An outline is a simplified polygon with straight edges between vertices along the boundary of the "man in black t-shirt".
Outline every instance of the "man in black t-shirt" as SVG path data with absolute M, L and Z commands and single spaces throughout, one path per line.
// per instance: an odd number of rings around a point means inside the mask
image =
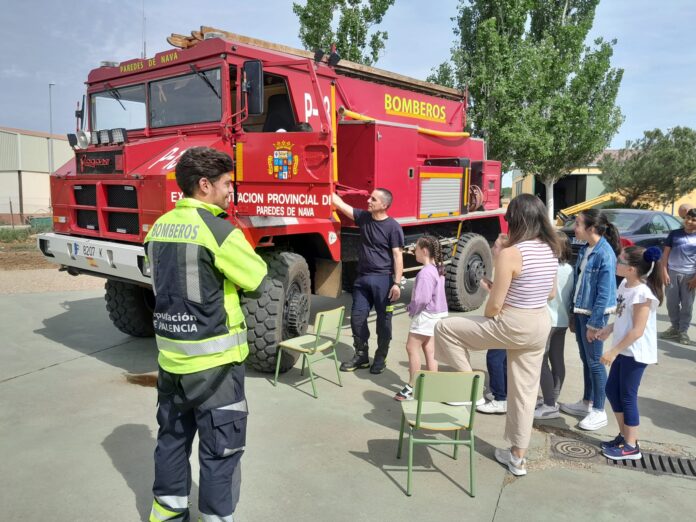
M 373 191 L 368 200 L 368 211 L 356 209 L 347 204 L 335 193 L 332 197 L 332 203 L 344 215 L 354 220 L 360 231 L 360 248 L 358 266 L 358 276 L 353 285 L 353 301 L 351 313 L 351 326 L 354 340 L 355 354 L 353 358 L 341 365 L 341 371 L 353 371 L 359 368 L 370 368 L 370 372 L 374 374 L 382 373 L 386 367 L 386 359 L 392 334 L 392 325 L 393 303 L 400 298 L 401 290 L 400 282 L 403 274 L 403 255 L 404 239 L 403 230 L 396 220 L 388 216 L 387 211 L 393 200 L 392 192 L 379 187 Z M 376 324 L 378 345 L 372 365 L 370 367 L 368 341 L 370 334 L 367 323 L 368 316 L 373 305 L 377 316 Z

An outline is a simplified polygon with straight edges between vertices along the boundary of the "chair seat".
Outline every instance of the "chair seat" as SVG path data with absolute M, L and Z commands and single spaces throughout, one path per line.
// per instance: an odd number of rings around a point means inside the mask
M 303 353 L 306 353 L 310 354 L 315 352 L 315 348 L 316 336 L 313 334 L 307 334 L 301 336 L 285 340 L 280 343 L 283 348 Z M 320 352 L 332 346 L 333 342 L 332 340 L 324 340 L 319 342 L 316 351 Z
M 443 431 L 452 430 L 468 429 L 469 412 L 466 406 L 452 406 L 437 402 L 422 402 L 420 429 L 437 430 Z M 415 426 L 418 403 L 417 400 L 401 401 L 403 412 L 407 421 L 411 426 Z

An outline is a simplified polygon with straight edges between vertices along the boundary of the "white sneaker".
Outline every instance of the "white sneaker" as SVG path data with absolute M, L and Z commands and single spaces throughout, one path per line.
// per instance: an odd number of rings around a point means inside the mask
M 477 411 L 486 414 L 503 414 L 507 413 L 507 401 L 505 400 L 499 401 L 495 400 L 491 400 L 482 405 L 476 407 Z
M 536 404 L 535 408 L 537 408 L 544 404 L 544 400 L 543 397 L 539 397 L 538 395 L 536 402 Z
M 471 401 L 466 401 L 462 402 L 444 402 L 444 404 L 452 406 L 471 406 Z M 476 401 L 476 407 L 481 406 L 485 404 L 485 400 L 486 399 L 482 398 Z
M 495 448 L 495 457 L 498 462 L 506 466 L 511 473 L 516 476 L 523 476 L 527 474 L 526 465 L 526 459 L 524 458 L 518 459 L 512 454 L 510 449 Z
M 575 403 L 560 403 L 560 410 L 568 414 L 576 416 L 580 416 L 584 417 L 588 415 L 592 410 L 592 402 L 587 403 L 582 400 Z
M 487 391 L 484 392 L 483 398 L 488 401 L 490 401 L 494 400 L 494 396 L 493 393 L 487 390 Z
M 559 406 L 557 403 L 555 406 L 549 406 L 543 403 L 538 407 L 537 407 L 534 413 L 534 419 L 540 420 L 551 419 L 560 417 Z
M 589 431 L 597 430 L 605 426 L 607 426 L 608 422 L 607 416 L 605 411 L 592 410 L 578 425 L 581 429 Z

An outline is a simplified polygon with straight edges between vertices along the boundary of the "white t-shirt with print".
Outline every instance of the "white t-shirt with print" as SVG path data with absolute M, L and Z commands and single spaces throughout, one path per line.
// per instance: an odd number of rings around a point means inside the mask
M 642 283 L 634 287 L 627 287 L 626 280 L 622 280 L 617 291 L 617 301 L 616 318 L 613 331 L 613 340 L 615 345 L 633 328 L 633 305 L 650 302 L 650 312 L 643 336 L 637 340 L 620 354 L 625 356 L 634 357 L 636 361 L 646 364 L 653 364 L 657 362 L 657 342 L 656 313 L 659 303 L 656 297 L 646 284 Z

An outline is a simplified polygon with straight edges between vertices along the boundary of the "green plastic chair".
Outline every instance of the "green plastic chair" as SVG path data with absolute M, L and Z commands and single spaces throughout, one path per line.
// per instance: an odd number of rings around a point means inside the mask
M 279 345 L 277 356 L 277 361 L 273 385 L 276 386 L 281 362 L 282 350 L 290 350 L 302 353 L 302 366 L 300 375 L 304 376 L 304 369 L 307 364 L 315 398 L 318 398 L 312 364 L 324 359 L 333 357 L 335 364 L 339 386 L 342 386 L 338 361 L 335 348 L 338 341 L 345 311 L 345 307 L 318 313 L 315 320 L 314 333 L 300 336 L 282 341 Z
M 474 422 L 476 410 L 475 406 L 449 406 L 443 402 L 462 402 L 469 401 L 474 405 L 482 397 L 484 376 L 482 372 L 439 372 L 421 371 L 417 377 L 414 393 L 414 400 L 401 402 L 402 408 L 402 417 L 397 454 L 397 458 L 401 458 L 403 439 L 406 423 L 409 428 L 409 444 L 407 486 L 407 495 L 412 496 L 412 474 L 414 445 L 420 444 L 427 445 L 450 444 L 454 446 L 453 459 L 457 459 L 459 445 L 469 446 L 470 497 L 475 497 L 475 471 Z M 454 439 L 421 439 L 414 437 L 416 430 L 437 431 L 454 431 Z M 470 434 L 467 439 L 460 439 L 460 431 L 465 431 Z

